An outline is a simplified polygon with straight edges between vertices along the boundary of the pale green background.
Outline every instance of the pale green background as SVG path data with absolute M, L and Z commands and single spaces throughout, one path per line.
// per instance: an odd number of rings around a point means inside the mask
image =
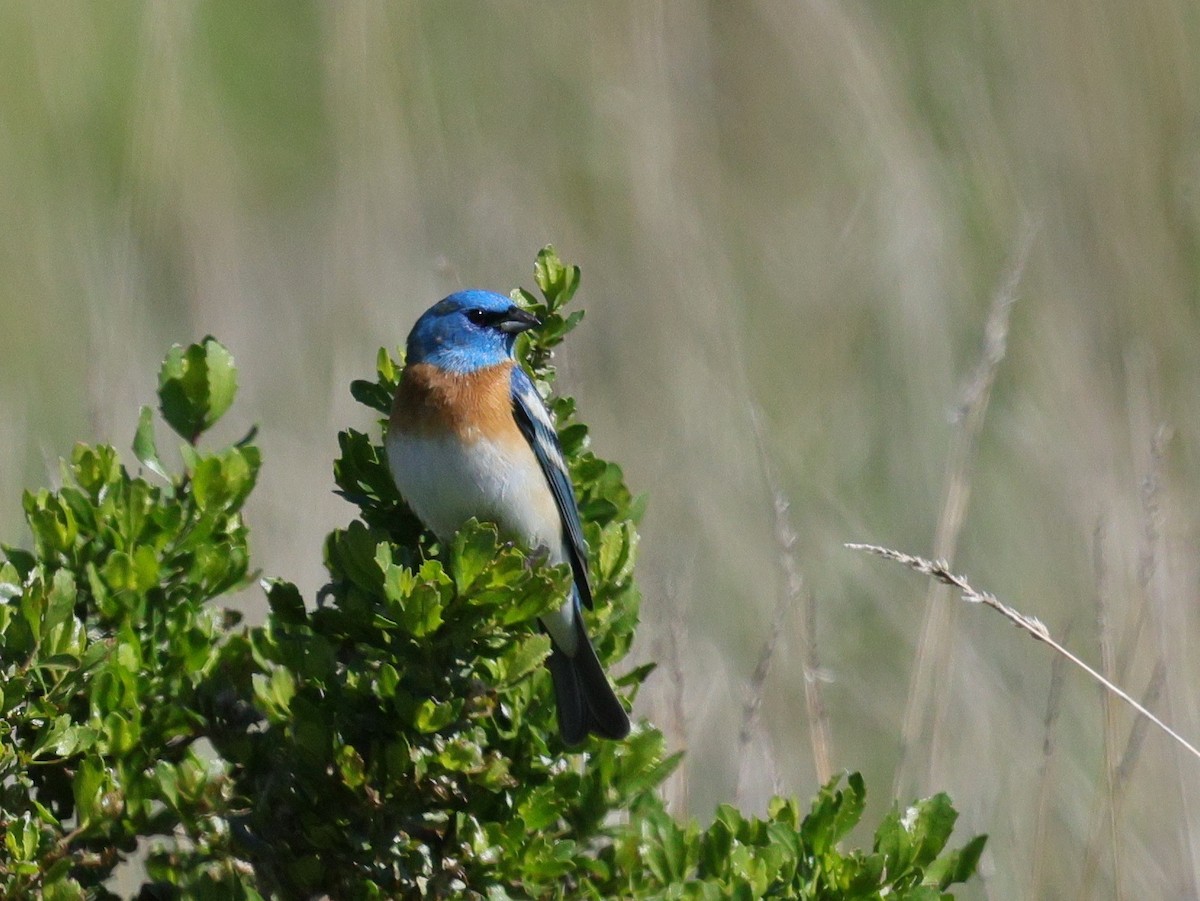
M 799 537 L 795 556 L 815 596 L 835 766 L 864 770 L 876 819 L 889 800 L 926 584 L 917 576 L 841 548 L 859 539 L 930 553 L 961 385 L 977 362 L 986 311 L 1029 222 L 1038 226 L 972 478 L 973 493 L 955 567 L 1045 623 L 1099 665 L 1094 534 L 1102 521 L 1102 584 L 1118 634 L 1149 610 L 1126 681 L 1138 696 L 1160 658 L 1168 675 L 1156 708 L 1188 736 L 1200 737 L 1196 483 L 1200 472 L 1200 214 L 1200 8 L 1189 2 L 955 2 L 301 3 L 0 3 L 0 535 L 21 544 L 20 489 L 55 482 L 57 462 L 78 438 L 129 446 L 140 404 L 152 402 L 156 367 L 167 345 L 215 333 L 237 356 L 243 390 L 217 437 L 229 440 L 257 422 L 267 465 L 248 513 L 258 565 L 316 592 L 322 535 L 353 514 L 330 490 L 337 429 L 372 421 L 348 396 L 347 382 L 370 373 L 378 345 L 399 343 L 419 311 L 454 288 L 531 286 L 532 255 L 548 240 L 582 267 L 586 321 L 559 354 L 563 388 L 576 394 L 599 453 L 623 462 L 632 487 L 652 494 L 642 540 L 643 625 L 634 658 L 664 661 L 637 706 L 690 755 L 671 802 L 704 820 L 722 800 L 760 811 L 773 787 L 807 797 L 817 784 L 803 702 L 798 609 L 788 612 L 765 692 L 765 728 L 744 752 L 737 739 L 746 687 L 784 585 L 772 503 L 748 411 L 761 407 L 767 451 Z M 956 618 L 947 720 L 935 743 L 913 748 L 899 792 L 951 791 L 965 830 L 992 833 L 983 874 L 963 897 L 1027 898 L 1036 865 L 1044 868 L 1038 896 L 1072 898 L 1080 889 L 1097 800 L 1107 798 L 1100 696 L 1081 676 L 1067 675 L 1046 792 L 1038 794 L 1051 654 L 986 610 L 968 609 Z M 1100 852 L 1094 896 L 1145 898 L 1197 896 L 1200 764 L 1147 735 Z M 1157 425 L 1168 424 L 1156 518 L 1145 515 L 1142 489 Z M 1114 755 L 1120 756 L 1131 719 L 1120 711 Z

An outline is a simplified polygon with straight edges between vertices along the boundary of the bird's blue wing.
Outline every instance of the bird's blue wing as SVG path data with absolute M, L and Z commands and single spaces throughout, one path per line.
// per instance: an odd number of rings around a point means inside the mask
M 512 368 L 511 389 L 514 416 L 520 430 L 530 445 L 553 494 L 563 526 L 576 585 L 582 602 L 588 609 L 592 608 L 592 597 L 588 580 L 588 554 L 572 484 L 553 423 L 547 409 L 530 378 L 518 365 Z

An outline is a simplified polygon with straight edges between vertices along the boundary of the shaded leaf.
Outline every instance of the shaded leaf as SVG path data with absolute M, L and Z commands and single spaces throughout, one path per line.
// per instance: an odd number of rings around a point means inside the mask
M 237 390 L 237 376 L 232 355 L 212 337 L 206 337 L 202 342 L 185 347 L 174 345 L 164 360 L 159 376 L 160 409 L 165 420 L 184 439 L 194 444 L 203 432 L 215 424 L 231 405 Z

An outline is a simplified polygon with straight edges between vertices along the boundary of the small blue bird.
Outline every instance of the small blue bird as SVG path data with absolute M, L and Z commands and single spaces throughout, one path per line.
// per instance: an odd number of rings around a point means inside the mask
M 391 412 L 385 443 L 390 468 L 401 495 L 426 526 L 446 542 L 472 517 L 497 524 L 502 535 L 532 551 L 544 549 L 551 564 L 570 563 L 574 588 L 560 609 L 540 619 L 553 644 L 547 664 L 554 684 L 560 733 L 567 744 L 578 744 L 590 733 L 612 739 L 623 739 L 630 730 L 629 718 L 607 679 L 583 624 L 582 605 L 592 606 L 587 553 L 574 492 L 553 423 L 529 376 L 515 363 L 515 337 L 541 323 L 501 294 L 469 289 L 451 295 L 424 312 L 408 335 L 406 363 Z

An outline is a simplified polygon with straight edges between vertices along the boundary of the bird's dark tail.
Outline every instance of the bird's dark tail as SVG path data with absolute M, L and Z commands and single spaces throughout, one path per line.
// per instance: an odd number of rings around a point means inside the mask
M 584 629 L 582 615 L 578 610 L 574 619 L 578 638 L 576 654 L 572 658 L 555 645 L 547 661 L 554 686 L 560 732 L 565 744 L 579 745 L 590 732 L 602 737 L 617 740 L 625 738 L 630 730 L 630 720 L 607 678 L 595 650 Z

